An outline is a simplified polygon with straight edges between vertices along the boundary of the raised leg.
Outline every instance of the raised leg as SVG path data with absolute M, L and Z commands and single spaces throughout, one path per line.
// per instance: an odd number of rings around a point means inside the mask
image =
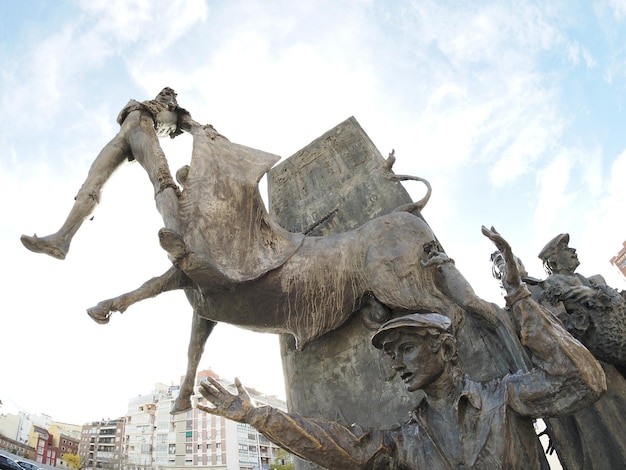
M 24 246 L 31 251 L 46 254 L 61 260 L 65 259 L 73 237 L 87 217 L 91 215 L 99 201 L 102 188 L 113 173 L 127 157 L 129 148 L 126 142 L 118 135 L 105 146 L 94 161 L 83 185 L 75 198 L 75 202 L 63 225 L 56 233 L 42 237 L 22 235 L 21 240 Z
M 164 292 L 191 287 L 192 282 L 181 270 L 173 266 L 161 276 L 150 279 L 137 289 L 114 298 L 108 299 L 100 302 L 94 307 L 87 309 L 88 315 L 95 321 L 100 324 L 104 324 L 108 323 L 112 313 L 116 311 L 122 313 L 131 305 L 142 300 L 154 297 Z

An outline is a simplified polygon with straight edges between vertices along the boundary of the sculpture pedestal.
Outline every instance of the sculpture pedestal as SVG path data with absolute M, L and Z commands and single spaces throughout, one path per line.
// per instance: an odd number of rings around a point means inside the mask
M 270 211 L 278 223 L 290 231 L 306 233 L 310 235 L 327 235 L 353 229 L 373 218 L 390 212 L 398 206 L 411 202 L 411 198 L 401 184 L 383 178 L 381 170 L 384 159 L 355 119 L 351 117 L 326 133 L 270 171 L 268 181 L 270 200 Z M 415 396 L 408 395 L 401 381 L 388 381 L 391 368 L 386 365 L 380 352 L 371 346 L 370 339 L 377 326 L 365 326 L 370 319 L 368 313 L 361 311 L 354 315 L 340 328 L 307 345 L 303 351 L 296 351 L 294 337 L 283 335 L 280 341 L 289 410 L 307 416 L 328 419 L 348 424 L 357 423 L 364 427 L 388 427 L 404 418 L 415 403 Z M 310 463 L 298 462 L 296 468 L 300 469 L 317 467 Z

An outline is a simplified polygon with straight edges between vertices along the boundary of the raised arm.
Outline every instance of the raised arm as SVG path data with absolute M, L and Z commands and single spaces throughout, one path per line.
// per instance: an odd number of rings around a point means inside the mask
M 199 129 L 203 127 L 203 125 L 197 122 L 187 113 L 181 113 L 179 116 L 178 124 L 181 130 L 193 134 L 194 129 Z
M 208 377 L 208 381 L 200 383 L 200 393 L 215 407 L 197 406 L 200 410 L 236 421 L 252 425 L 269 439 L 294 454 L 330 469 L 369 469 L 378 456 L 387 455 L 391 452 L 391 444 L 385 442 L 385 433 L 381 431 L 369 431 L 356 434 L 350 427 L 334 422 L 303 417 L 293 413 L 287 413 L 268 406 L 256 406 L 239 380 L 234 380 L 239 394 L 232 394 L 216 381 Z
M 503 255 L 505 263 L 505 278 L 503 281 L 505 288 L 509 288 L 513 291 L 520 287 L 522 283 L 518 266 L 515 257 L 509 244 L 494 228 L 488 229 L 482 225 L 481 230 L 484 235 L 492 241 L 498 250 Z
M 195 135 L 199 133 L 204 132 L 212 139 L 221 138 L 226 139 L 226 137 L 222 135 L 210 124 L 201 124 L 196 121 L 187 113 L 180 113 L 178 121 L 178 125 L 181 130 L 189 133 Z
M 532 299 L 528 290 L 521 281 L 515 258 L 508 243 L 494 228 L 489 229 L 482 227 L 483 234 L 493 241 L 497 248 L 503 253 L 506 265 L 506 280 L 504 284 L 508 294 L 505 299 L 520 330 L 520 340 L 530 353 L 532 366 L 530 371 L 507 377 L 507 403 L 514 409 L 525 416 L 544 417 L 571 413 L 598 399 L 606 389 L 606 380 L 602 368 L 587 349 L 569 334 L 556 318 L 549 311 Z

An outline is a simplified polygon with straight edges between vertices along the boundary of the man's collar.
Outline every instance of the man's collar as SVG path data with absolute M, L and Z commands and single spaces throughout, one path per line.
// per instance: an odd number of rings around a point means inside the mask
M 480 392 L 481 387 L 479 383 L 466 376 L 463 378 L 464 384 L 461 391 L 454 401 L 454 406 L 455 412 L 458 417 L 459 407 L 459 403 L 462 398 L 466 399 L 472 406 L 478 410 L 482 408 L 482 396 Z M 423 393 L 417 404 L 409 413 L 409 417 L 408 424 L 421 422 L 420 417 L 424 415 L 429 406 L 429 397 Z
M 455 409 L 458 414 L 458 408 L 461 398 L 465 398 L 474 408 L 478 409 L 482 409 L 482 394 L 480 393 L 481 387 L 480 383 L 473 380 L 466 376 L 464 378 L 464 386 L 461 392 L 457 398 L 455 402 Z

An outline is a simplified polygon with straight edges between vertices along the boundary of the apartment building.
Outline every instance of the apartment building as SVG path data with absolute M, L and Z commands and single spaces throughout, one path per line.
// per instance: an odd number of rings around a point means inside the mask
M 269 465 L 275 462 L 278 456 L 279 447 L 269 441 L 252 427 L 201 412 L 195 408 L 186 412 L 171 416 L 170 411 L 179 391 L 179 386 L 167 386 L 163 384 L 157 384 L 151 393 L 130 399 L 125 428 L 124 445 L 125 460 L 123 470 L 140 470 L 151 468 L 179 470 L 191 467 L 220 470 L 254 470 L 269 469 Z M 269 397 L 249 388 L 250 395 L 259 403 L 269 404 L 280 409 L 286 409 L 285 403 L 275 397 Z M 229 381 L 219 380 L 216 374 L 209 370 L 198 372 L 197 382 L 204 380 L 209 376 L 216 378 L 225 387 L 235 392 L 235 388 Z M 198 395 L 193 397 L 195 403 L 202 402 L 202 397 Z
M 38 426 L 32 426 L 27 445 L 35 449 L 35 454 L 34 461 L 52 466 L 57 466 L 58 450 L 53 444 L 53 436 L 45 429 Z
M 48 430 L 53 437 L 53 444 L 58 450 L 58 457 L 62 458 L 64 454 L 74 454 L 78 455 L 81 436 L 82 426 L 75 425 L 67 423 L 53 422 Z
M 93 469 L 121 469 L 123 462 L 123 440 L 125 418 L 119 418 L 119 419 L 99 421 L 83 424 L 78 450 L 82 465 L 84 470 Z

